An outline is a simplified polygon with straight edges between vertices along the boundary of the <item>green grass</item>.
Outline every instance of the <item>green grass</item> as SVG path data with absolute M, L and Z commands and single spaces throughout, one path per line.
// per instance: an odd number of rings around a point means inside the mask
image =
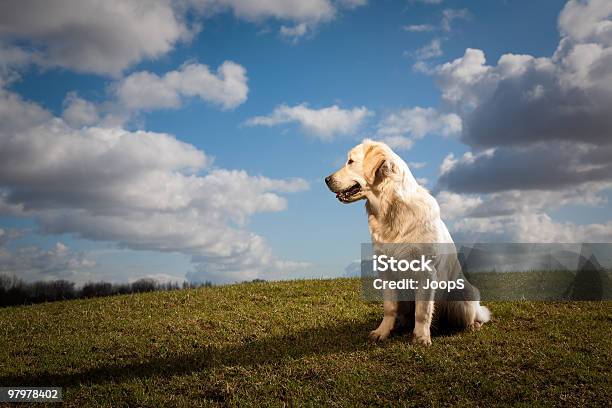
M 343 279 L 244 284 L 200 289 L 121 296 L 0 309 L 0 385 L 64 386 L 64 401 L 67 406 L 209 406 L 230 405 L 253 406 L 311 405 L 502 406 L 513 404 L 527 406 L 608 406 L 612 398 L 612 302 L 487 302 L 495 317 L 478 332 L 435 336 L 431 348 L 411 346 L 406 335 L 399 335 L 382 344 L 368 344 L 365 337 L 378 323 L 382 313 L 380 304 L 361 301 L 359 280 Z

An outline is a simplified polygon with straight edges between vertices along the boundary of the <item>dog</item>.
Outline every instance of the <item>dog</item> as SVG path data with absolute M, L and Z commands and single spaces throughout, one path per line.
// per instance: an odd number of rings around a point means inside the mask
M 452 238 L 440 215 L 440 209 L 434 197 L 415 180 L 406 163 L 385 143 L 365 139 L 362 143 L 350 150 L 346 163 L 342 168 L 325 178 L 325 182 L 340 202 L 347 204 L 365 199 L 369 228 L 373 244 L 400 244 L 421 243 L 446 244 L 454 246 Z M 420 298 L 410 302 L 387 299 L 383 301 L 384 315 L 381 324 L 369 334 L 370 340 L 377 341 L 387 339 L 397 323 L 409 314 L 410 320 L 414 309 L 414 327 L 412 335 L 412 343 L 431 346 L 431 328 L 435 313 L 436 322 L 441 321 L 455 327 L 476 330 L 491 318 L 489 310 L 473 297 L 467 300 L 435 300 L 432 296 L 424 299 Z M 446 264 L 438 267 L 438 272 L 443 274 L 442 278 L 452 279 L 461 274 L 461 267 L 455 256 L 451 259 L 446 256 Z

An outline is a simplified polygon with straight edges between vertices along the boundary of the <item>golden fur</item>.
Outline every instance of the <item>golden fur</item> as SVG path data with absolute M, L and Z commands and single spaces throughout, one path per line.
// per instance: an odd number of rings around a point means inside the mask
M 404 243 L 447 243 L 452 245 L 452 238 L 440 216 L 440 209 L 434 197 L 415 180 L 406 163 L 385 144 L 367 139 L 349 151 L 347 163 L 339 170 L 325 179 L 331 191 L 336 193 L 341 201 L 347 203 L 365 199 L 370 233 L 373 244 Z M 370 333 L 371 340 L 384 340 L 389 336 L 398 319 L 403 318 L 403 313 L 414 311 L 414 321 L 413 342 L 426 345 L 431 344 L 431 325 L 435 310 L 436 318 L 456 326 L 477 329 L 490 318 L 489 310 L 477 301 L 438 301 L 418 300 L 414 302 L 400 302 L 384 300 L 384 317 L 378 328 Z M 445 274 L 437 278 L 448 280 L 456 279 L 462 271 L 455 256 L 448 259 L 437 272 Z

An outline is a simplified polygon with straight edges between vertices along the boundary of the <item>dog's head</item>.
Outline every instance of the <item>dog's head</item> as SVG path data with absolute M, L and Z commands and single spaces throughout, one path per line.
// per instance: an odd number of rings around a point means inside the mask
M 349 203 L 376 195 L 385 181 L 395 177 L 399 169 L 398 162 L 399 158 L 386 144 L 366 139 L 360 144 L 350 150 L 346 162 L 342 168 L 324 179 L 331 192 L 335 192 L 337 198 L 344 203 Z

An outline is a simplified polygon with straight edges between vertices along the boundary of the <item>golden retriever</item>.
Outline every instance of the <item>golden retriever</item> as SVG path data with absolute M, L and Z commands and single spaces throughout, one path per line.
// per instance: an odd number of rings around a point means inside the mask
M 440 209 L 434 197 L 416 181 L 405 162 L 385 144 L 367 139 L 349 151 L 347 162 L 343 167 L 325 179 L 326 184 L 342 203 L 351 203 L 365 198 L 370 233 L 373 244 L 402 243 L 445 243 L 454 246 L 452 238 L 440 215 Z M 412 343 L 427 345 L 431 344 L 431 325 L 435 315 L 436 321 L 440 321 L 464 328 L 477 329 L 491 318 L 489 310 L 473 298 L 468 300 L 440 301 L 428 297 L 424 300 L 416 300 L 412 302 L 403 302 L 385 299 L 383 303 L 385 316 L 379 326 L 369 334 L 373 341 L 387 339 L 398 320 L 403 318 L 406 310 L 414 311 L 414 326 Z M 461 272 L 461 268 L 455 257 L 454 262 L 438 270 L 438 278 L 447 279 L 455 279 Z

